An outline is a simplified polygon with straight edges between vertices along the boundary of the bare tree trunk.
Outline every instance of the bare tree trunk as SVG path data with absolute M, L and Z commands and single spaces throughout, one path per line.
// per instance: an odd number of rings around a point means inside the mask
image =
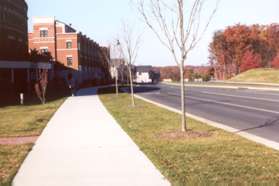
M 225 62 L 224 67 L 224 73 L 223 80 L 227 80 L 228 78 L 227 64 Z
M 129 76 L 130 82 L 130 86 L 131 96 L 132 106 L 135 107 L 134 91 L 133 86 L 133 80 L 132 76 L 131 67 L 132 66 L 128 65 Z
M 183 132 L 187 131 L 186 114 L 185 96 L 185 88 L 184 71 L 184 63 L 181 63 L 180 69 L 180 73 L 181 89 L 181 118 L 182 116 L 181 121 L 181 126 L 182 132 Z
M 45 104 L 46 102 L 46 91 L 47 87 L 45 86 L 43 87 L 42 88 L 42 104 Z
M 118 97 L 119 92 L 118 85 L 118 73 L 116 68 L 115 75 L 115 84 L 116 94 Z

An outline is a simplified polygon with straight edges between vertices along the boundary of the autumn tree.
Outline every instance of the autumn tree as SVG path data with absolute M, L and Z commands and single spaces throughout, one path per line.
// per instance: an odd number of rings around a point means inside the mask
M 279 69 L 279 52 L 276 57 L 272 60 L 272 67 L 278 69 Z
M 168 50 L 172 56 L 180 71 L 181 95 L 181 129 L 183 132 L 187 131 L 186 116 L 185 92 L 184 73 L 185 75 L 184 67 L 190 52 L 196 47 L 199 42 L 206 31 L 216 11 L 219 0 L 217 0 L 216 4 L 204 26 L 202 26 L 202 17 L 203 9 L 205 4 L 205 0 L 194 0 L 190 1 L 180 0 L 169 1 L 163 0 L 137 0 L 138 10 L 147 26 L 151 29 L 157 38 Z M 203 20 L 207 20 L 204 17 Z
M 251 69 L 260 68 L 261 66 L 261 62 L 262 60 L 260 55 L 251 51 L 247 51 L 247 53 L 246 51 L 242 58 L 242 62 L 240 68 L 240 72 L 244 72 Z
M 217 70 L 214 74 L 218 74 L 220 71 L 224 73 L 223 79 L 231 78 L 229 77 L 236 75 L 245 69 L 255 67 L 253 68 L 262 67 L 271 67 L 272 61 L 278 52 L 279 48 L 278 40 L 279 34 L 279 26 L 274 24 L 270 25 L 252 25 L 250 26 L 237 24 L 233 26 L 228 27 L 223 31 L 219 31 L 214 34 L 213 40 L 210 44 L 209 48 L 210 56 L 210 62 L 213 67 Z M 255 60 L 255 58 L 260 59 L 262 60 Z M 254 60 L 255 64 L 251 64 Z M 244 58 L 249 60 L 243 60 Z M 260 61 L 260 64 L 257 62 Z
M 179 79 L 179 68 L 176 66 L 169 66 L 167 67 L 161 67 L 160 69 L 161 79 L 171 79 L 173 81 L 179 81 L 180 77 Z
M 268 26 L 267 25 L 266 32 L 266 37 L 268 44 L 278 52 L 279 50 L 279 24 L 272 24 Z
M 230 75 L 228 73 L 228 69 L 229 67 L 232 63 L 232 59 L 233 53 L 231 49 L 229 47 L 229 43 L 227 42 L 223 32 L 222 31 L 218 31 L 216 32 L 215 32 L 212 43 L 209 45 L 210 57 L 210 61 L 211 65 L 215 70 L 217 73 L 217 68 L 222 69 L 222 77 L 223 79 L 227 79 Z

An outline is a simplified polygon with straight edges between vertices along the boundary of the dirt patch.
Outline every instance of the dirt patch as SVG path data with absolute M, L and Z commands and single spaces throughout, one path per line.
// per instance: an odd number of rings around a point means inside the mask
M 159 134 L 159 138 L 169 140 L 177 140 L 186 139 L 203 138 L 207 138 L 212 136 L 212 133 L 208 132 L 195 131 L 189 130 L 185 132 L 179 131 L 173 131 L 161 133 Z
M 38 136 L 29 136 L 27 137 L 14 137 L 0 138 L 0 145 L 19 145 L 28 144 L 35 143 L 38 138 Z

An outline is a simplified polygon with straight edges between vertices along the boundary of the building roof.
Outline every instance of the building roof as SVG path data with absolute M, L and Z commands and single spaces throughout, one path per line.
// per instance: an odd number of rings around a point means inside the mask
M 136 72 L 148 72 L 152 71 L 152 66 L 136 66 Z

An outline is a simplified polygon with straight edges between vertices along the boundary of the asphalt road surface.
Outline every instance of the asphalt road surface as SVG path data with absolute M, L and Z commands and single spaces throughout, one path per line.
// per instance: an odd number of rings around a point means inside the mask
M 187 112 L 207 119 L 213 121 L 221 123 L 239 130 L 239 132 L 244 131 L 279 143 L 279 92 L 250 90 L 246 89 L 232 89 L 218 88 L 196 87 L 187 87 L 186 104 L 187 108 Z M 180 87 L 173 85 L 164 85 L 160 84 L 158 85 L 146 85 L 135 88 L 135 92 L 145 98 L 169 106 L 173 108 L 180 109 Z

